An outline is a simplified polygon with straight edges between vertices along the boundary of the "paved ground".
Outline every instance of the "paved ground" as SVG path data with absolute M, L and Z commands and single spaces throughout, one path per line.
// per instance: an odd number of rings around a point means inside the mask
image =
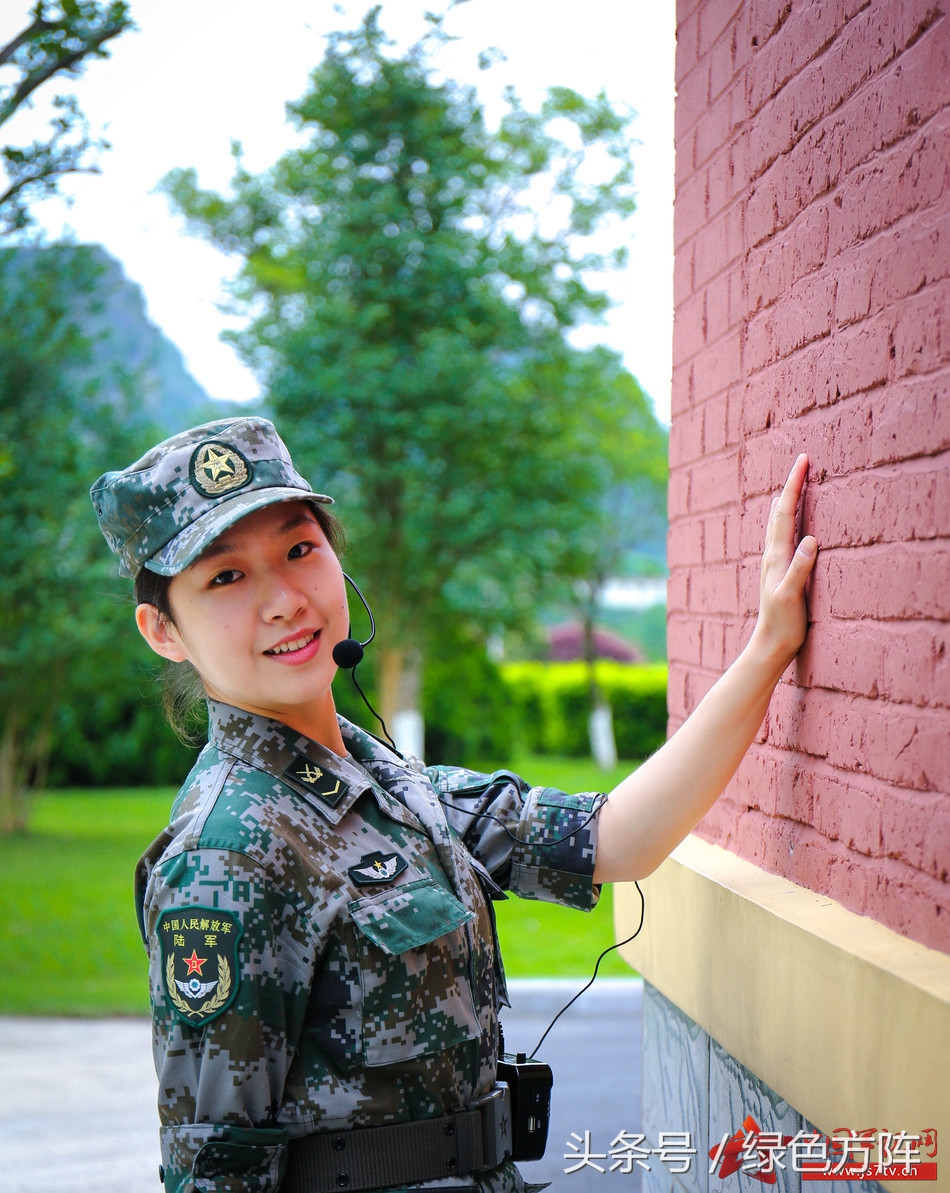
M 151 1062 L 149 1025 L 143 1020 L 0 1019 L 0 1193 L 159 1193 L 155 1074 Z M 555 1190 L 573 1193 L 639 1193 L 639 1173 L 599 1172 L 588 1166 L 571 1174 L 571 1136 L 590 1132 L 590 1151 L 606 1152 L 619 1131 L 637 1132 L 641 1114 L 641 983 L 635 980 L 601 979 L 558 1021 L 539 1054 L 555 1074 L 551 1129 L 545 1160 L 523 1166 L 527 1179 L 552 1181 Z M 513 1008 L 503 1016 L 508 1050 L 531 1052 L 549 1022 L 581 982 L 511 982 Z

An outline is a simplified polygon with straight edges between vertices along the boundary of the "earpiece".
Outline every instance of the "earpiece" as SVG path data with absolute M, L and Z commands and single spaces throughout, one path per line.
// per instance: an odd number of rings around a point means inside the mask
M 350 636 L 335 645 L 332 651 L 332 659 L 340 669 L 351 670 L 357 666 L 364 656 L 364 649 L 375 637 L 376 630 L 374 617 L 361 591 L 351 577 L 344 572 L 344 578 L 354 590 L 367 613 L 369 618 L 371 631 L 369 637 L 361 642 Z M 349 633 L 353 631 L 350 626 Z

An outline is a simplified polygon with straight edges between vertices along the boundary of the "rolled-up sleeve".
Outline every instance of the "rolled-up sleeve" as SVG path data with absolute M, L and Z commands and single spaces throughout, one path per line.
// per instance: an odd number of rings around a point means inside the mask
M 509 770 L 489 774 L 436 766 L 427 771 L 447 812 L 447 818 L 474 857 L 486 868 L 498 885 L 523 897 L 555 902 L 587 911 L 596 906 L 601 888 L 593 882 L 599 809 L 607 798 L 601 793 L 569 794 L 552 787 L 533 787 Z

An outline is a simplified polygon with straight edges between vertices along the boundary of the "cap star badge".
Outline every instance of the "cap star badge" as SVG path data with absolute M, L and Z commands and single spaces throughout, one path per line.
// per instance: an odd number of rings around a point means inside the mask
M 408 864 L 405 859 L 395 852 L 387 854 L 377 851 L 363 856 L 357 864 L 349 868 L 347 872 L 356 885 L 372 885 L 391 881 L 406 869 Z
M 208 441 L 199 445 L 192 454 L 190 466 L 190 477 L 192 485 L 205 497 L 218 497 L 243 487 L 251 478 L 250 467 L 244 456 L 235 448 L 222 442 Z
M 220 910 L 195 906 L 163 912 L 155 927 L 161 950 L 161 974 L 166 994 L 179 1017 L 190 1026 L 200 1026 L 212 1020 L 225 1011 L 236 995 L 239 983 L 237 944 L 243 930 L 236 916 Z
M 284 768 L 283 774 L 287 777 L 316 795 L 331 808 L 335 808 L 343 800 L 349 789 L 348 784 L 336 775 L 325 770 L 302 755 L 295 755 L 289 765 Z

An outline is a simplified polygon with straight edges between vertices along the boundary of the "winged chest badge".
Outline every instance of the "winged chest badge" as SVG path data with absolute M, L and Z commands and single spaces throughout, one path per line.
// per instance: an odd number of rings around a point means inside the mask
M 361 886 L 386 883 L 391 881 L 405 870 L 408 864 L 405 859 L 395 852 L 386 854 L 378 851 L 364 855 L 356 865 L 349 867 L 347 873 L 355 884 Z

